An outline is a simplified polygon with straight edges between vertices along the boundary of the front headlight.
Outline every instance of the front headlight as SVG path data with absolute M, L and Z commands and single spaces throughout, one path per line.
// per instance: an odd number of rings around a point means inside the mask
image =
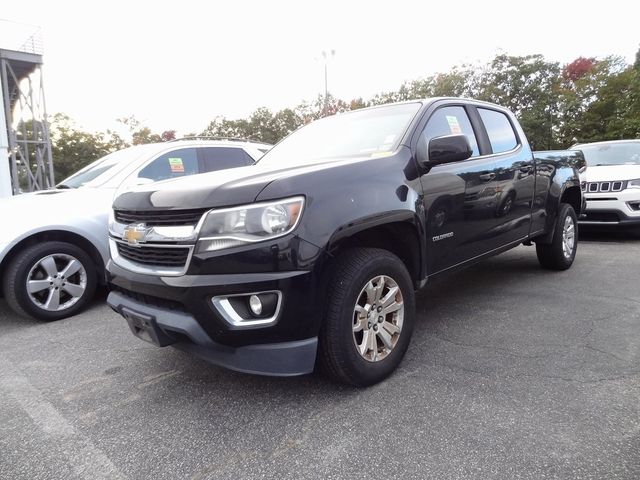
M 255 242 L 273 239 L 287 234 L 294 230 L 301 216 L 305 198 L 300 196 L 267 203 L 259 203 L 226 209 L 212 210 L 207 213 L 200 229 L 197 252 L 213 251 Z
M 640 179 L 636 179 L 628 181 L 627 186 L 627 188 L 640 188 Z

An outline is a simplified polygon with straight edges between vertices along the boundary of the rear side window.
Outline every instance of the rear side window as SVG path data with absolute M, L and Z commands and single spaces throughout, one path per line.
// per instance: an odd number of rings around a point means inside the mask
M 500 153 L 512 150 L 517 147 L 518 141 L 510 121 L 505 114 L 497 111 L 480 108 L 477 109 L 481 117 L 488 135 L 492 150 L 494 154 Z
M 477 140 L 470 121 L 464 108 L 459 106 L 442 107 L 435 111 L 429 119 L 422 135 L 421 141 L 425 141 L 428 147 L 429 141 L 434 138 L 447 135 L 462 134 L 466 135 L 473 151 L 472 156 L 479 156 L 479 150 Z
M 241 148 L 225 147 L 209 147 L 205 148 L 201 148 L 201 153 L 203 172 L 208 172 L 244 166 L 251 165 L 255 162 L 246 151 Z
M 199 173 L 197 153 L 195 148 L 186 148 L 173 151 L 162 155 L 154 160 L 142 169 L 137 176 L 140 178 L 145 178 L 156 181 L 191 175 Z

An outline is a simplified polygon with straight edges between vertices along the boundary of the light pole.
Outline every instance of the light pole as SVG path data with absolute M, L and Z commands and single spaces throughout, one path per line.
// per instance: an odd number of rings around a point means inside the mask
M 324 75 L 325 91 L 324 96 L 323 117 L 327 115 L 328 101 L 328 63 L 329 59 L 333 59 L 335 56 L 335 51 L 333 48 L 329 53 L 326 51 L 322 51 L 322 55 L 324 60 Z

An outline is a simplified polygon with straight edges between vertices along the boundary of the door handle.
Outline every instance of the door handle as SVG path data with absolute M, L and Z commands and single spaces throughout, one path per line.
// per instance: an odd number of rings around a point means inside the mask
M 486 182 L 486 181 L 490 181 L 494 179 L 495 179 L 496 175 L 495 173 L 489 173 L 487 174 L 483 174 L 479 175 L 479 179 Z

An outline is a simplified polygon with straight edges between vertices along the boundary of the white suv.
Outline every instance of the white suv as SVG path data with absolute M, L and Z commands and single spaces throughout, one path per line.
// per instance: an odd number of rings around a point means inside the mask
M 170 142 L 135 146 L 112 153 L 92 163 L 58 184 L 56 189 L 23 194 L 0 200 L 0 217 L 4 220 L 0 231 L 0 276 L 3 294 L 9 305 L 18 313 L 44 320 L 57 320 L 77 313 L 91 300 L 97 284 L 105 282 L 105 266 L 109 257 L 108 234 L 108 218 L 115 193 L 136 185 L 185 176 L 243 166 L 253 165 L 272 145 L 245 141 L 182 139 Z
M 582 178 L 582 187 L 587 203 L 585 215 L 579 220 L 580 225 L 596 227 L 633 227 L 640 228 L 640 140 L 630 140 L 610 141 L 575 145 L 570 149 L 582 151 L 587 162 L 587 168 Z

